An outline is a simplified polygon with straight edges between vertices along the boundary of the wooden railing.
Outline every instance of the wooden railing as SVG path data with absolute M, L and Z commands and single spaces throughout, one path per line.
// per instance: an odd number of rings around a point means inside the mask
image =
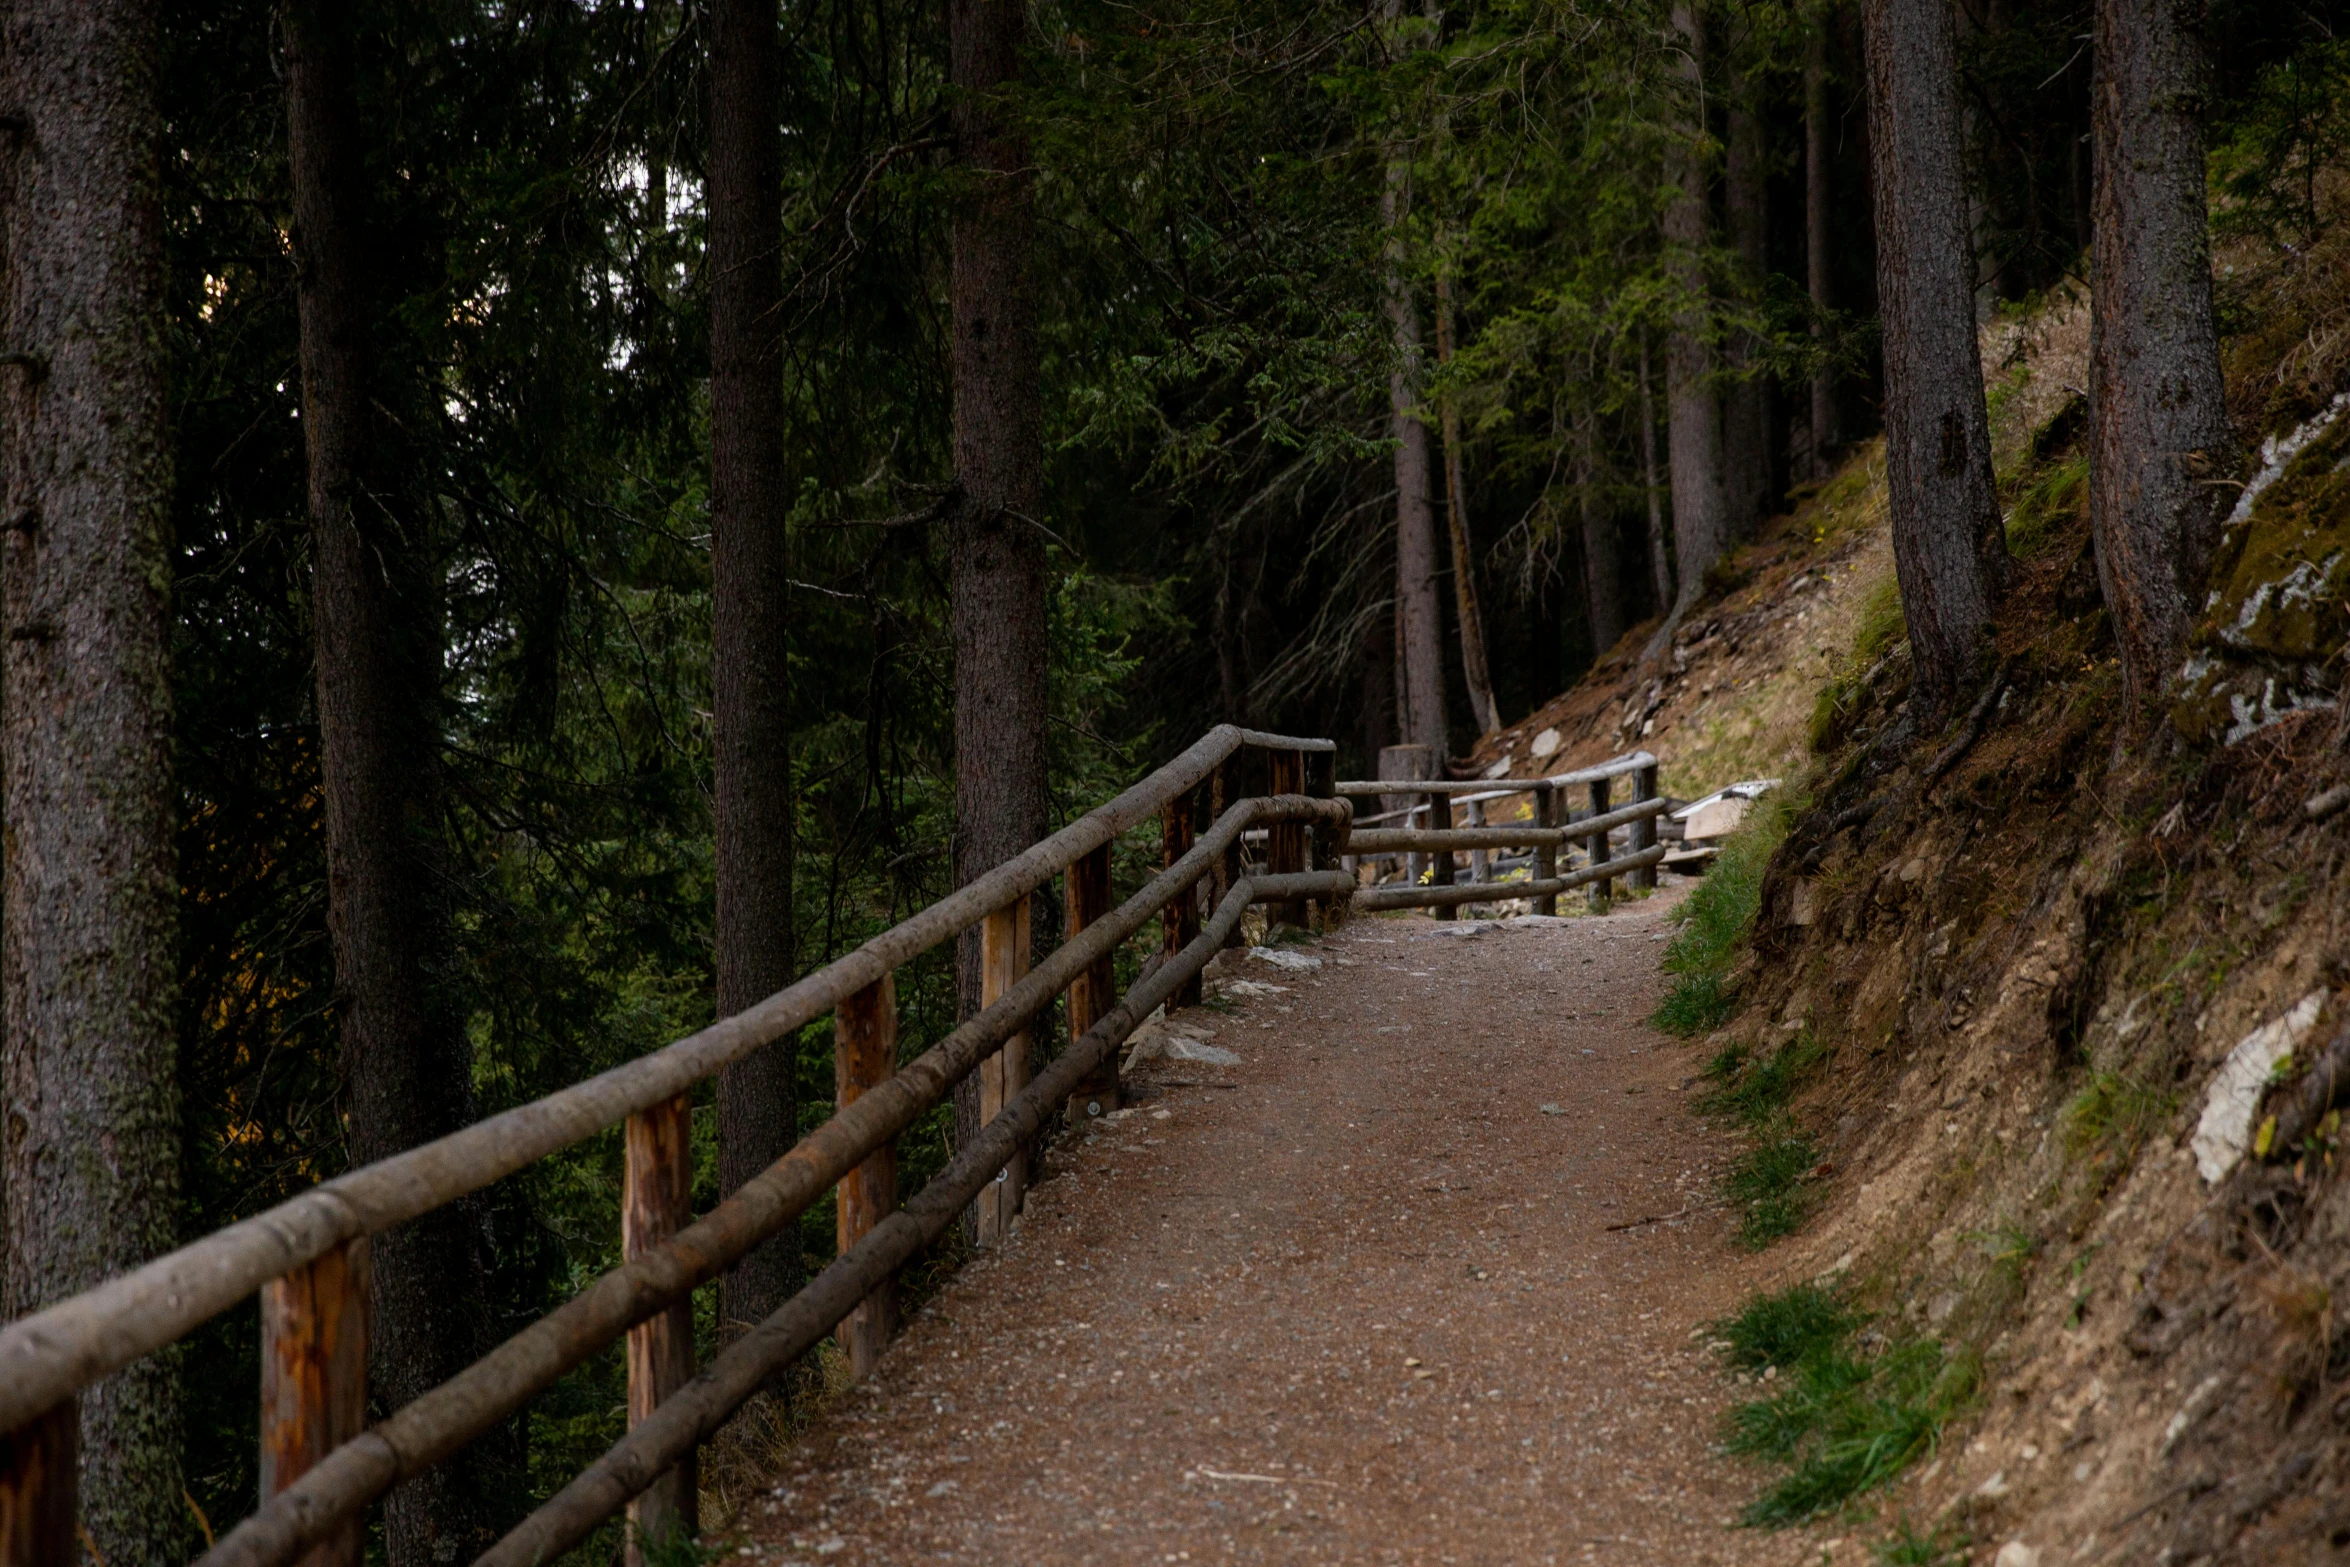
M 629 1435 L 480 1558 L 516 1567 L 548 1561 L 625 1507 L 639 1536 L 691 1523 L 696 1447 L 784 1366 L 843 1323 L 853 1366 L 868 1368 L 887 1332 L 891 1276 L 977 1199 L 982 1242 L 1000 1238 L 1021 1201 L 1024 1152 L 1054 1113 L 1099 1114 L 1115 1106 L 1117 1047 L 1156 1006 L 1197 1000 L 1200 970 L 1237 935 L 1248 906 L 1269 901 L 1295 917 L 1355 895 L 1353 875 L 1330 868 L 1347 847 L 1352 807 L 1330 789 L 1331 744 L 1222 726 L 1126 792 L 996 869 L 754 1007 L 600 1076 L 343 1176 L 0 1330 L 0 1567 L 43 1567 L 75 1559 L 77 1398 L 85 1388 L 259 1293 L 262 1312 L 262 1503 L 201 1558 L 206 1567 L 360 1562 L 364 1509 L 394 1485 L 454 1456 L 586 1360 L 627 1335 Z M 446 1382 L 371 1426 L 364 1425 L 369 1239 L 614 1125 L 624 1125 L 623 1264 Z M 835 1017 L 837 1113 L 764 1172 L 698 1219 L 689 1210 L 688 1095 L 695 1083 L 829 1012 Z M 840 1184 L 839 1256 L 786 1305 L 693 1372 L 689 1296 Z M 981 925 L 982 1009 L 914 1060 L 896 1069 L 894 970 L 975 924 Z M 893 1140 L 974 1070 L 982 1070 L 984 1128 L 903 1208 L 895 1206 Z M 1162 820 L 1163 870 L 1126 902 L 1110 906 L 1110 844 L 1156 813 Z M 1029 895 L 1060 874 L 1067 875 L 1068 940 L 1031 969 L 1026 936 Z M 1073 1041 L 1032 1081 L 1027 1072 L 1027 1026 L 1065 992 Z M 1157 917 L 1163 944 L 1124 997 L 1112 999 L 1115 948 Z M 1267 828 L 1262 868 L 1243 863 L 1243 833 Z M 1264 787 L 1243 792 L 1242 763 L 1263 756 Z M 1204 920 L 1195 888 L 1214 889 Z
M 1538 914 L 1555 915 L 1557 895 L 1578 886 L 1588 887 L 1592 911 L 1603 912 L 1613 902 L 1613 882 L 1622 877 L 1635 889 L 1653 889 L 1665 851 L 1657 837 L 1657 817 L 1667 808 L 1657 789 L 1658 759 L 1643 750 L 1595 766 L 1531 781 L 1372 780 L 1339 782 L 1334 792 L 1341 797 L 1403 797 L 1408 804 L 1360 819 L 1348 842 L 1348 864 L 1401 856 L 1404 872 L 1395 884 L 1364 886 L 1353 898 L 1355 908 L 1368 910 L 1426 907 L 1449 910 L 1468 904 L 1531 898 Z M 1484 808 L 1489 801 L 1531 795 L 1531 825 L 1487 823 Z M 1530 876 L 1515 880 L 1494 878 L 1488 856 L 1495 849 L 1531 851 Z M 1614 780 L 1630 777 L 1633 800 L 1620 808 L 1611 805 Z M 1586 791 L 1589 809 L 1577 817 L 1567 803 L 1568 793 L 1579 786 Z M 1618 828 L 1630 828 L 1629 850 L 1620 858 L 1613 853 L 1612 834 Z M 1455 853 L 1471 853 L 1471 880 L 1458 881 Z M 1464 806 L 1468 822 L 1454 826 L 1454 806 Z M 1584 856 L 1581 868 L 1567 868 L 1578 847 Z M 1371 825 L 1398 818 L 1407 825 L 1387 828 Z M 1415 825 L 1424 813 L 1431 826 Z

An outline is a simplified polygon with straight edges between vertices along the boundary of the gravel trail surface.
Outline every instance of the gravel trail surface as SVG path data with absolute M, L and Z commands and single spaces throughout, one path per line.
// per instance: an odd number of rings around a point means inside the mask
M 1786 1563 L 1859 1558 L 1810 1532 L 1773 1536 L 1728 1526 L 1758 1478 L 1710 1448 L 1729 1389 L 1697 1329 L 1735 1306 L 1761 1277 L 1714 1198 L 1727 1145 L 1687 1107 L 1695 1054 L 1641 1024 L 1657 995 L 1670 891 L 1602 917 L 1471 930 L 1418 917 L 1357 920 L 1331 939 L 1280 950 L 1319 960 L 1312 969 L 1227 953 L 1211 973 L 1211 1004 L 1175 1019 L 1241 1059 L 1233 1065 L 1163 1057 L 1137 1069 L 1140 1101 L 1108 1124 L 1056 1144 L 1011 1243 L 967 1268 L 905 1328 L 874 1383 L 837 1398 L 749 1514 L 749 1555 L 800 1563 Z

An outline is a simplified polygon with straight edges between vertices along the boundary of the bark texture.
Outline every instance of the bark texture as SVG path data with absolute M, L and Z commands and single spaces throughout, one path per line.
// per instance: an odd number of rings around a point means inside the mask
M 1663 509 L 1663 491 L 1659 476 L 1652 370 L 1647 336 L 1642 334 L 1639 347 L 1639 391 L 1640 443 L 1647 529 L 1647 553 L 1657 615 L 1667 614 L 1675 601 L 1673 571 Z
M 429 509 L 418 501 L 400 455 L 397 422 L 382 419 L 386 291 L 367 224 L 369 187 L 354 95 L 356 47 L 347 8 L 308 3 L 287 9 L 284 32 L 309 512 L 321 763 L 347 1152 L 358 1166 L 447 1134 L 474 1119 L 470 1045 L 445 977 L 451 956 L 440 779 L 440 613 Z M 371 1381 L 379 1404 L 397 1408 L 465 1367 L 487 1346 L 486 1252 L 478 1207 L 460 1202 L 375 1239 Z M 491 1539 L 493 1468 L 476 1452 L 397 1488 L 386 1501 L 386 1547 L 396 1567 L 466 1561 Z
M 1693 0 L 1681 0 L 1672 7 L 1672 23 L 1681 40 L 1685 122 L 1678 129 L 1671 176 L 1678 190 L 1664 214 L 1665 267 L 1682 299 L 1668 335 L 1665 365 L 1670 483 L 1678 590 L 1659 645 L 1702 592 L 1705 575 L 1725 545 L 1722 420 L 1715 376 L 1714 323 L 1703 259 L 1710 237 L 1703 149 L 1704 41 L 1701 15 Z
M 1465 684 L 1481 735 L 1495 732 L 1502 726 L 1490 675 L 1474 553 L 1469 530 L 1458 411 L 1448 397 L 1441 408 L 1440 426 L 1445 474 L 1447 525 L 1453 565 L 1456 611 Z M 1450 362 L 1453 348 L 1453 314 L 1448 282 L 1441 273 L 1437 281 L 1438 303 L 1437 337 L 1439 364 Z
M 1396 443 L 1394 462 L 1396 489 L 1396 618 L 1398 728 L 1404 744 L 1429 745 L 1440 758 L 1446 754 L 1448 724 L 1445 709 L 1436 527 L 1431 495 L 1430 431 L 1418 416 L 1422 360 L 1421 331 L 1415 298 L 1406 277 L 1400 239 L 1388 245 L 1385 296 L 1396 355 L 1390 379 L 1391 434 Z M 1391 233 L 1399 229 L 1410 204 L 1409 165 L 1398 156 L 1390 161 L 1383 201 L 1383 214 Z
M 2122 655 L 2126 688 L 2133 710 L 2143 715 L 2180 663 L 2232 491 L 2207 481 L 2227 476 L 2235 460 L 2212 309 L 2201 116 L 2207 71 L 2198 5 L 2174 0 L 2099 0 L 2095 17 L 2094 161 L 2090 394 L 2091 518 L 2101 585 Z
M 951 279 L 954 462 L 962 496 L 951 526 L 952 618 L 955 655 L 956 883 L 965 884 L 1043 837 L 1050 823 L 1046 765 L 1047 563 L 1041 526 L 1042 456 L 1037 305 L 1032 275 L 1035 219 L 1026 148 L 1001 100 L 1001 90 L 1017 82 L 1027 12 L 1016 0 L 948 0 L 955 138 L 968 185 L 953 217 Z M 958 944 L 960 996 L 966 1015 L 980 1006 L 979 934 L 975 928 Z M 958 1141 L 964 1146 L 979 1129 L 978 1073 L 957 1088 Z
M 171 783 L 168 600 L 170 541 L 156 7 L 141 0 L 18 3 L 0 6 L 0 108 L 22 122 L 0 133 L 4 351 L 26 357 L 0 368 L 0 451 L 6 491 L 0 596 L 6 627 L 0 689 L 0 744 L 5 754 L 5 839 L 0 947 L 5 1032 L 0 1034 L 0 1189 L 5 1191 L 6 1290 L 0 1313 L 12 1317 L 75 1294 L 168 1248 L 175 1238 L 180 1136 L 175 1071 L 175 797 Z M 144 1360 L 85 1391 L 80 1402 L 81 1519 L 108 1561 L 136 1564 L 184 1556 L 176 1356 Z
M 715 0 L 710 13 L 710 100 L 709 249 L 712 384 L 711 439 L 716 869 L 716 1002 L 721 1015 L 740 1011 L 787 985 L 793 977 L 792 818 L 789 731 L 789 569 L 781 348 L 782 284 L 781 57 L 776 0 Z M 720 1189 L 725 1196 L 756 1176 L 797 1141 L 791 1050 L 781 1042 L 725 1069 L 716 1087 Z M 730 1335 L 766 1318 L 799 1287 L 801 1267 L 794 1230 L 788 1227 L 740 1261 L 721 1286 L 721 1323 Z
M 1983 648 L 2007 557 L 1994 487 L 1972 295 L 1972 264 L 1962 163 L 1954 24 L 1950 0 L 1867 0 L 1864 17 L 1875 183 L 1891 531 L 1902 602 L 1917 673 L 1913 710 L 1921 731 L 1934 727 Z
M 1826 19 L 1820 16 L 1807 30 L 1803 71 L 1805 127 L 1806 254 L 1808 291 L 1813 313 L 1811 333 L 1815 345 L 1825 345 L 1827 313 L 1832 305 L 1829 250 L 1830 154 L 1827 85 L 1828 39 Z M 1829 451 L 1836 443 L 1833 376 L 1823 368 L 1812 377 L 1809 387 L 1809 473 L 1814 479 L 1826 478 L 1830 470 Z

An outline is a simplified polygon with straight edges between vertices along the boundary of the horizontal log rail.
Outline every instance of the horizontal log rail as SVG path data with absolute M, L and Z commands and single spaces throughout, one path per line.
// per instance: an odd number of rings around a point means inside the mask
M 1554 915 L 1559 892 L 1587 886 L 1593 913 L 1612 906 L 1614 881 L 1622 876 L 1636 889 L 1653 889 L 1662 855 L 1656 822 L 1666 805 L 1657 792 L 1658 758 L 1639 750 L 1581 770 L 1528 780 L 1349 780 L 1333 784 L 1338 798 L 1380 797 L 1392 807 L 1399 796 L 1406 804 L 1360 819 L 1349 839 L 1348 864 L 1406 856 L 1400 883 L 1364 887 L 1354 905 L 1366 911 L 1428 906 L 1444 920 L 1462 905 L 1530 898 L 1539 914 Z M 1530 793 L 1533 824 L 1487 822 L 1484 807 L 1489 800 Z M 1495 879 L 1492 849 L 1531 851 L 1530 875 L 1523 880 Z M 1570 820 L 1561 795 L 1575 785 L 1588 791 L 1588 810 Z M 1629 777 L 1634 800 L 1617 809 L 1610 799 L 1614 779 Z M 1578 846 L 1584 854 L 1584 869 L 1561 876 L 1561 852 Z M 1631 854 L 1619 859 L 1613 853 L 1611 833 L 1627 826 L 1632 831 Z M 1457 879 L 1455 851 L 1469 852 L 1470 880 Z M 1403 827 L 1373 827 L 1369 823 L 1404 818 Z M 1466 809 L 1466 825 L 1453 826 L 1454 810 Z M 1426 811 L 1430 826 L 1416 825 Z
M 545 1155 L 638 1116 L 675 1112 L 676 1097 L 729 1063 L 880 987 L 899 966 L 1006 908 L 1154 814 L 1188 821 L 1202 785 L 1214 784 L 1215 821 L 1180 853 L 1168 828 L 1168 865 L 1141 892 L 1090 924 L 916 1060 L 862 1091 L 770 1168 L 701 1218 L 642 1250 L 466 1370 L 293 1474 L 202 1558 L 207 1567 L 280 1564 L 329 1539 L 390 1486 L 450 1457 L 585 1360 L 690 1295 L 878 1152 L 1155 915 L 1176 931 L 1195 882 L 1216 880 L 1216 939 L 1229 944 L 1250 901 L 1337 901 L 1354 888 L 1352 876 L 1275 863 L 1273 876 L 1238 877 L 1233 857 L 1244 830 L 1293 823 L 1291 858 L 1302 857 L 1308 837 L 1328 855 L 1344 849 L 1352 806 L 1325 793 L 1237 795 L 1234 757 L 1245 747 L 1275 753 L 1272 777 L 1294 788 L 1320 767 L 1325 792 L 1331 742 L 1220 726 L 1148 778 L 984 876 L 756 1006 L 598 1077 L 341 1177 L 0 1330 L 0 1462 L 56 1466 L 58 1416 L 81 1389 L 332 1252 L 473 1192 Z M 1035 1112 L 1024 1132 L 997 1122 L 967 1150 L 973 1160 L 1032 1136 L 1048 1101 L 1022 1088 L 1008 1103 Z M 1134 994 L 1184 986 L 1215 948 L 1185 968 L 1205 933 L 1159 963 Z M 931 1223 L 939 1203 L 924 1198 L 877 1223 L 843 1255 L 871 1257 L 871 1238 Z M 0 1540 L 0 1567 L 51 1560 L 60 1544 L 43 1536 Z M 870 1285 L 814 1330 L 797 1354 L 872 1293 Z M 1122 1003 L 1077 1042 L 1136 1016 Z M 634 1424 L 651 1430 L 676 1393 Z M 1058 1083 L 1074 1047 L 1037 1084 Z M 639 1485 L 589 1522 L 591 1527 L 643 1489 Z

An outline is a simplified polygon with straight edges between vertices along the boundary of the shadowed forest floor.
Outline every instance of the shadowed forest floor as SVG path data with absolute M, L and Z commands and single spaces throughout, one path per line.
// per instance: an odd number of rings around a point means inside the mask
M 1771 1535 L 1729 1526 L 1755 1478 L 1710 1450 L 1730 1390 L 1698 1327 L 1734 1309 L 1762 1275 L 1714 1198 L 1727 1148 L 1688 1108 L 1695 1055 L 1642 1025 L 1657 996 L 1671 890 L 1602 918 L 1450 929 L 1424 917 L 1358 920 L 1328 941 L 1294 948 L 1321 966 L 1289 970 L 1238 952 L 1219 960 L 1200 1019 L 1239 1065 L 1161 1059 L 1138 1071 L 1139 1101 L 1112 1124 L 1055 1146 L 1011 1244 L 965 1271 L 906 1327 L 875 1382 L 838 1398 L 747 1512 L 749 1553 L 772 1563 L 1019 1562 L 1782 1563 L 1818 1561 L 1827 1530 Z

